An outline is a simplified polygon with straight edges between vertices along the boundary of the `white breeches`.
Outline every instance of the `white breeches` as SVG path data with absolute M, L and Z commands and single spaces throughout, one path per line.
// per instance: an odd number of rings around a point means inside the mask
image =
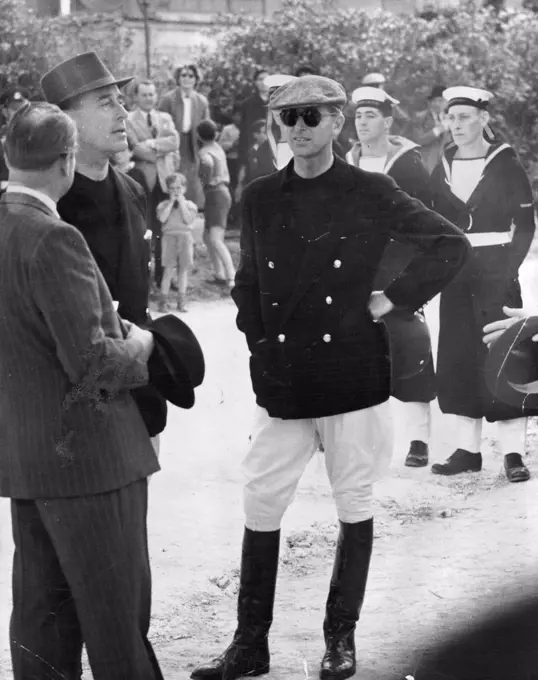
M 243 462 L 243 469 L 246 479 L 244 494 L 245 521 L 247 528 L 256 531 L 274 531 L 280 528 L 282 517 L 294 498 L 302 474 L 318 447 L 318 437 L 323 443 L 326 467 L 339 519 L 344 522 L 355 523 L 372 518 L 372 487 L 387 471 L 391 461 L 393 446 L 393 426 L 390 405 L 387 401 L 379 405 L 354 412 L 314 419 L 284 420 L 270 417 L 264 408 L 256 407 L 250 448 Z

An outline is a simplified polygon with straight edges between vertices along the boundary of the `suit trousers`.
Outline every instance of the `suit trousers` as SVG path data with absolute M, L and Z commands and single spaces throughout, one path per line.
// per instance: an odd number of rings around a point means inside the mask
M 14 680 L 79 679 L 82 647 L 85 643 L 94 680 L 162 680 L 163 676 L 148 638 L 151 604 L 151 578 L 147 540 L 147 478 L 115 491 L 86 497 L 39 500 L 11 500 L 12 522 L 15 547 L 13 570 L 13 609 L 10 628 Z
M 251 531 L 278 531 L 284 513 L 293 500 L 302 474 L 318 447 L 320 439 L 323 444 L 326 468 L 331 485 L 339 519 L 347 523 L 357 523 L 371 518 L 373 485 L 388 471 L 393 451 L 393 424 L 389 400 L 378 405 L 352 412 L 314 419 L 282 419 L 270 417 L 264 407 L 256 407 L 250 447 L 242 465 L 246 480 L 244 494 L 245 524 Z

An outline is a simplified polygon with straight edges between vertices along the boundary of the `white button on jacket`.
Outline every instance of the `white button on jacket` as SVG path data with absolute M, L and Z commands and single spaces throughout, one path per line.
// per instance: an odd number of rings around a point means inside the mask
M 342 261 L 338 260 L 339 259 L 335 260 L 333 264 L 334 268 L 340 268 L 342 263 L 341 262 Z
M 285 341 L 285 335 L 283 334 L 279 334 L 278 336 L 278 340 L 281 344 L 282 343 Z
M 329 334 L 325 334 L 323 337 L 323 341 L 327 343 L 331 342 L 331 335 Z

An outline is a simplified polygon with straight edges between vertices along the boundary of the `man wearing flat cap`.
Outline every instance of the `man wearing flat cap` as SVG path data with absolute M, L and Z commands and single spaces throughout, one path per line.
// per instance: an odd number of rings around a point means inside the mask
M 63 219 L 78 228 L 85 238 L 118 307 L 119 316 L 144 328 L 151 320 L 148 311 L 150 246 L 145 238 L 147 230 L 145 193 L 139 184 L 110 164 L 109 160 L 113 155 L 128 150 L 126 123 L 128 112 L 124 109 L 121 88 L 131 81 L 132 77 L 116 79 L 94 51 L 76 56 L 59 64 L 41 78 L 41 86 L 47 101 L 56 104 L 73 119 L 79 132 L 79 138 L 74 181 L 71 188 L 58 204 L 58 210 Z M 133 396 L 144 404 L 144 416 L 151 436 L 160 433 L 166 420 L 166 402 L 152 386 L 148 385 L 134 392 Z
M 458 225 L 466 234 L 472 246 L 472 255 L 460 273 L 441 294 L 440 323 L 437 365 L 437 391 L 440 411 L 453 417 L 457 436 L 454 451 L 444 463 L 432 465 L 432 473 L 450 476 L 482 469 L 481 441 L 483 420 L 497 423 L 498 441 L 506 475 L 510 483 L 529 480 L 530 474 L 524 462 L 527 416 L 535 413 L 524 404 L 520 407 L 505 403 L 490 391 L 485 380 L 486 347 L 482 341 L 482 328 L 501 318 L 503 307 L 518 308 L 523 306 L 518 271 L 530 248 L 535 232 L 534 202 L 530 182 L 513 148 L 509 144 L 493 139 L 488 124 L 489 119 L 488 106 L 493 94 L 479 88 L 455 85 L 442 93 L 448 104 L 447 120 L 454 142 L 447 147 L 432 176 L 434 209 Z
M 321 664 L 320 677 L 335 680 L 351 677 L 356 669 L 354 634 L 365 593 L 373 541 L 372 486 L 388 467 L 392 452 L 392 425 L 389 404 L 391 370 L 388 340 L 382 317 L 396 307 L 418 310 L 458 273 L 470 249 L 460 230 L 401 191 L 389 177 L 355 168 L 333 154 L 332 141 L 341 128 L 346 94 L 338 83 L 322 76 L 304 76 L 277 89 L 268 105 L 277 115 L 283 136 L 294 154 L 286 168 L 251 183 L 245 190 L 242 209 L 241 259 L 232 296 L 238 308 L 237 325 L 245 334 L 250 353 L 250 373 L 257 404 L 249 451 L 244 462 L 246 481 L 244 492 L 245 521 L 238 600 L 238 624 L 231 645 L 217 658 L 193 670 L 192 677 L 231 680 L 246 675 L 261 675 L 270 671 L 268 636 L 272 620 L 279 553 L 281 519 L 293 498 L 301 476 L 321 440 L 340 522 L 340 530 L 323 626 L 326 648 Z M 384 250 L 391 238 L 412 243 L 419 252 L 398 278 L 383 291 L 373 291 L 373 283 Z

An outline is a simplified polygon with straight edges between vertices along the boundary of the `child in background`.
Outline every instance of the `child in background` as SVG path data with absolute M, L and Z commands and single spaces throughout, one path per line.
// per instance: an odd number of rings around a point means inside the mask
M 235 269 L 231 255 L 225 243 L 224 239 L 228 216 L 232 203 L 229 187 L 230 179 L 225 153 L 221 146 L 216 142 L 217 130 L 215 123 L 209 120 L 204 120 L 197 126 L 197 133 L 202 145 L 199 153 L 200 163 L 200 177 L 204 188 L 205 200 L 204 215 L 205 219 L 204 240 L 213 264 L 215 274 L 213 282 L 226 286 L 231 290 L 234 284 L 235 276 Z
M 157 207 L 157 217 L 162 225 L 162 258 L 163 274 L 159 304 L 159 311 L 164 312 L 168 311 L 167 299 L 175 269 L 179 269 L 178 282 L 177 311 L 186 312 L 186 296 L 189 271 L 193 264 L 194 258 L 194 240 L 192 231 L 198 214 L 197 205 L 185 198 L 186 184 L 186 177 L 180 173 L 173 173 L 166 178 L 166 184 L 170 198 L 160 203 Z

